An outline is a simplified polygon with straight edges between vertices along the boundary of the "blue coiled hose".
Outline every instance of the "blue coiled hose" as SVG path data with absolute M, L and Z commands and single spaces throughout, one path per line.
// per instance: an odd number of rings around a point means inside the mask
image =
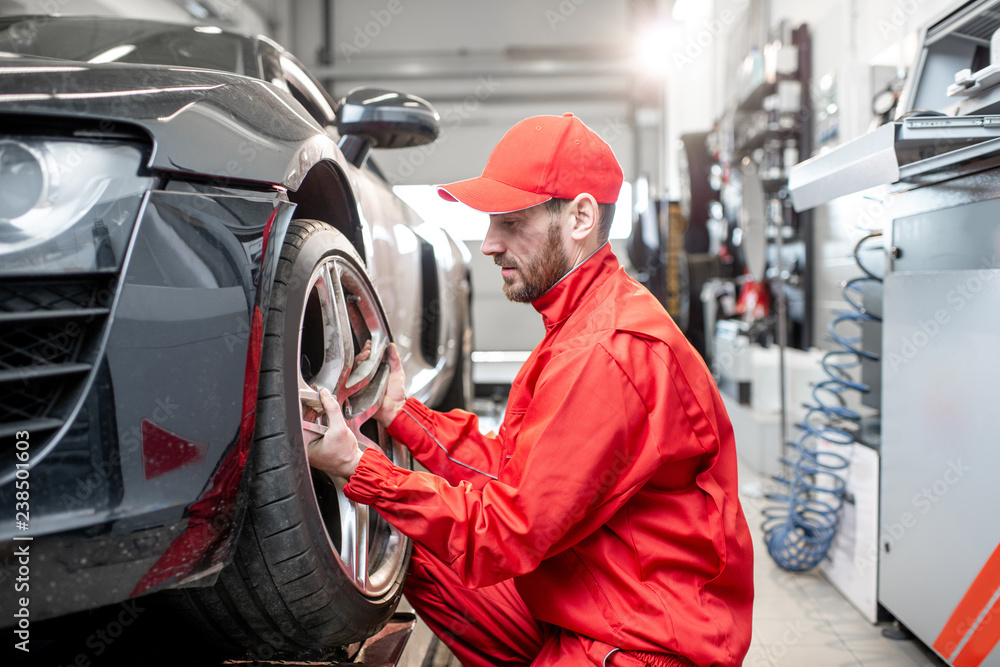
M 860 239 L 854 249 L 854 259 L 865 275 L 848 281 L 842 288 L 843 297 L 853 310 L 838 313 L 827 329 L 831 337 L 841 348 L 827 353 L 822 360 L 822 367 L 829 378 L 814 385 L 812 392 L 813 403 L 804 405 L 808 412 L 798 426 L 801 432 L 795 440 L 787 442 L 790 454 L 781 460 L 790 474 L 773 478 L 784 488 L 784 492 L 767 494 L 766 498 L 776 503 L 763 509 L 765 541 L 769 553 L 778 566 L 788 571 L 805 571 L 817 566 L 826 555 L 836 534 L 846 483 L 842 475 L 849 465 L 849 459 L 833 450 L 852 445 L 860 418 L 860 413 L 847 407 L 844 392 L 849 390 L 867 392 L 869 387 L 850 378 L 850 370 L 860 365 L 862 357 L 878 361 L 878 355 L 860 348 L 861 336 L 847 337 L 837 329 L 845 322 L 879 321 L 880 317 L 866 310 L 855 297 L 866 283 L 881 282 L 881 278 L 867 269 L 858 257 L 862 244 L 870 239 L 882 236 L 880 232 L 874 232 Z

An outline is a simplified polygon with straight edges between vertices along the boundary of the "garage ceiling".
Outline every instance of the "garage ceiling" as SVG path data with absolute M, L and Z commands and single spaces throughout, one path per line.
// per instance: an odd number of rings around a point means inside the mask
M 532 115 L 574 112 L 611 143 L 630 180 L 640 173 L 659 179 L 660 113 L 643 112 L 662 108 L 662 83 L 637 75 L 634 65 L 634 37 L 655 14 L 656 0 L 511 0 L 502 2 L 447 0 L 297 0 L 290 5 L 286 43 L 338 98 L 356 86 L 370 85 L 413 93 L 431 101 L 442 116 L 443 140 L 422 150 L 383 152 L 378 161 L 391 180 L 403 184 L 439 183 L 478 174 L 493 146 L 513 123 Z M 648 128 L 635 122 L 645 117 L 654 120 Z

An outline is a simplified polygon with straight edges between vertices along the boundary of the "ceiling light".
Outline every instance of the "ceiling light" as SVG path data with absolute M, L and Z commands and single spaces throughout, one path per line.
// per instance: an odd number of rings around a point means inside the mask
M 130 54 L 136 49 L 136 45 L 126 44 L 113 47 L 102 53 L 88 60 L 88 62 L 94 64 L 114 62 Z

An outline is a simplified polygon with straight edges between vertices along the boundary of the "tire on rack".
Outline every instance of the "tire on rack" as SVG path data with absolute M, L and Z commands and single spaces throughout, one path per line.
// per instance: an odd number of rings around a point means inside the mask
M 234 559 L 211 588 L 185 590 L 183 603 L 211 636 L 263 660 L 275 655 L 325 655 L 375 634 L 390 619 L 401 596 L 410 550 L 409 541 L 375 512 L 347 500 L 341 491 L 345 482 L 309 468 L 304 445 L 318 436 L 316 425 L 305 420 L 300 398 L 312 398 L 310 385 L 326 386 L 335 395 L 362 446 L 378 446 L 398 465 L 412 467 L 406 448 L 394 442 L 372 417 L 384 394 L 388 371 L 385 355 L 390 337 L 384 310 L 359 257 L 344 235 L 319 221 L 299 220 L 291 223 L 282 248 L 265 325 L 255 435 L 248 468 L 250 501 Z M 367 360 L 355 360 L 367 340 L 373 352 Z

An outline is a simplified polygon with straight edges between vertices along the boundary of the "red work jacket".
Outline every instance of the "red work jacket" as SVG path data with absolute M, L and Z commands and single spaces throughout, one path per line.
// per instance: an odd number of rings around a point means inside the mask
M 752 541 L 738 499 L 736 452 L 731 425 L 708 369 L 654 297 L 625 273 L 607 244 L 532 304 L 543 316 L 546 334 L 513 381 L 503 426 L 497 436 L 481 434 L 476 416 L 465 412 L 438 413 L 410 398 L 389 429 L 433 475 L 396 468 L 378 450 L 368 450 L 344 491 L 352 499 L 373 506 L 387 520 L 449 565 L 469 587 L 485 586 L 511 578 L 532 614 L 538 619 L 626 650 L 667 651 L 684 655 L 700 665 L 740 665 L 751 641 Z

